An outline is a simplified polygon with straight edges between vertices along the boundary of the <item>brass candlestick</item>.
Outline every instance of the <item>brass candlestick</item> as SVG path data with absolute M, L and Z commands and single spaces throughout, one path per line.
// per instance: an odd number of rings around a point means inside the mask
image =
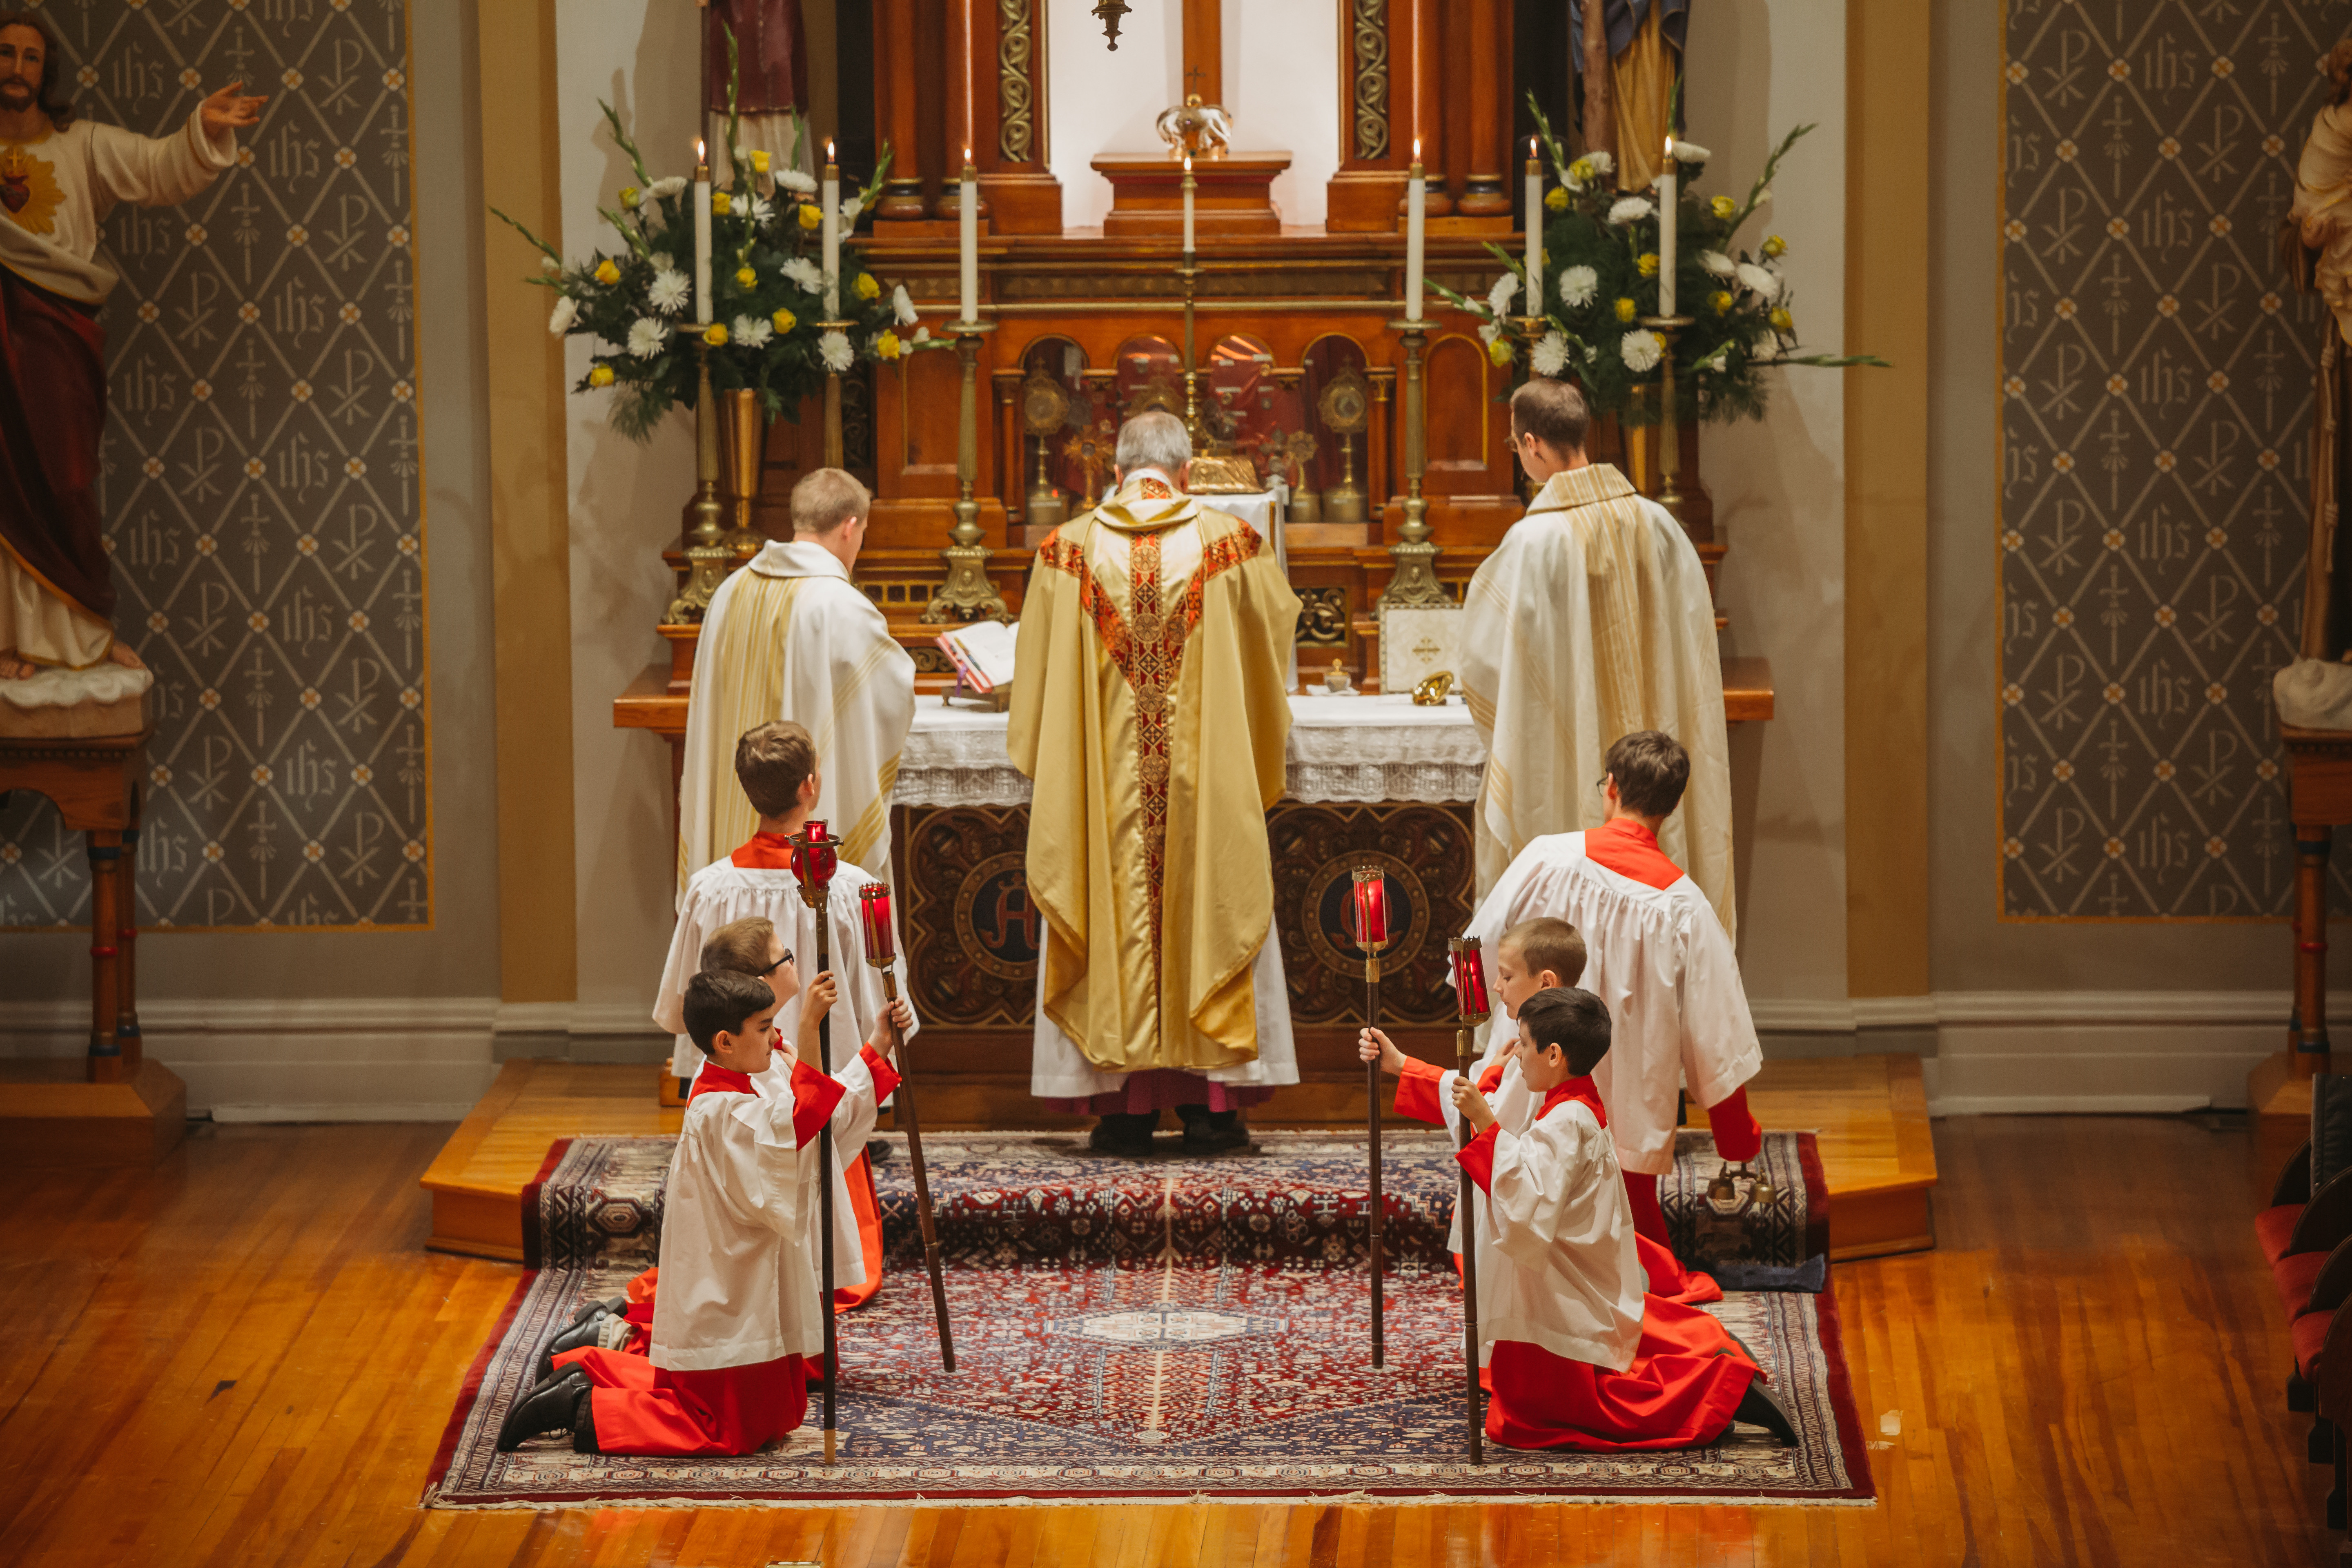
M 842 399 L 843 373 L 828 368 L 826 374 L 824 438 L 825 466 L 836 468 L 845 468 Z M 845 337 L 856 322 L 847 320 L 828 320 L 816 322 L 820 333 L 838 331 Z
M 1391 578 L 1378 602 L 1384 606 L 1444 605 L 1453 602 L 1434 574 L 1434 560 L 1442 549 L 1431 541 L 1423 488 L 1426 462 L 1424 356 L 1428 321 L 1426 317 L 1411 317 L 1390 324 L 1403 338 L 1405 349 L 1404 458 L 1407 494 L 1402 503 L 1403 518 L 1398 541 L 1388 547 L 1393 564 Z
M 1680 331 L 1694 324 L 1695 318 L 1680 315 L 1641 318 L 1640 324 L 1665 339 L 1660 364 L 1660 428 L 1657 488 L 1653 499 L 1687 529 L 1685 512 L 1685 497 L 1679 484 L 1679 423 L 1675 408 L 1675 351 Z
M 1007 607 L 984 570 L 990 555 L 978 521 L 980 509 L 975 494 L 977 456 L 976 363 L 981 337 L 995 329 L 995 323 L 972 321 L 950 322 L 947 330 L 955 335 L 961 369 L 958 468 L 959 493 L 950 545 L 940 552 L 947 567 L 946 580 L 926 606 L 920 618 L 927 625 L 953 620 L 1003 619 Z
M 698 480 L 695 495 L 688 510 L 689 522 L 684 533 L 685 555 L 690 568 L 688 582 L 664 612 L 664 624 L 698 623 L 723 579 L 736 552 L 722 542 L 727 509 L 720 496 L 718 416 L 709 363 L 709 345 L 700 338 L 698 326 L 680 329 L 696 332 L 698 381 L 696 408 Z

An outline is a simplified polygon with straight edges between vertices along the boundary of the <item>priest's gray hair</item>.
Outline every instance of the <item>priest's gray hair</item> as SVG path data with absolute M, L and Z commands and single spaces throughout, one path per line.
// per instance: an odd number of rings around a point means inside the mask
M 1121 473 L 1131 473 L 1144 468 L 1159 468 L 1172 478 L 1193 458 L 1191 440 L 1182 420 L 1171 413 L 1153 409 L 1129 418 L 1118 431 L 1113 463 Z
M 823 468 L 811 472 L 795 484 L 790 496 L 790 509 L 794 535 L 813 535 L 831 532 L 848 521 L 866 516 L 873 498 L 866 487 L 852 475 L 839 468 Z

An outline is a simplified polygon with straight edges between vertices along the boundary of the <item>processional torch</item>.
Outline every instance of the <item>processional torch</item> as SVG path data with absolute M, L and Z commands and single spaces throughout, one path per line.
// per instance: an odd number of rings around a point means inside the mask
M 819 1134 L 820 1154 L 819 1191 L 820 1202 L 821 1310 L 825 1378 L 823 1390 L 822 1422 L 824 1462 L 835 1462 L 836 1443 L 836 1394 L 841 1375 L 836 1352 L 834 1173 L 835 1152 L 829 1120 Z M 838 863 L 839 840 L 828 837 L 824 821 L 810 819 L 792 840 L 791 866 L 804 904 L 816 913 L 816 974 L 830 970 L 829 888 Z M 820 1070 L 831 1077 L 830 1013 L 819 1020 Z
M 1477 1318 L 1476 1231 L 1475 1214 L 1475 1184 L 1465 1165 L 1460 1169 L 1457 1213 L 1462 1241 L 1461 1264 L 1465 1307 L 1465 1405 L 1469 1452 L 1473 1465 L 1483 1465 L 1483 1436 Z M 1448 942 L 1457 1003 L 1456 1054 L 1462 1079 L 1470 1081 L 1474 1060 L 1475 1027 L 1486 1022 L 1491 1013 L 1484 973 L 1481 939 L 1455 937 Z M 1466 1148 L 1471 1138 L 1469 1121 L 1464 1117 L 1459 1131 L 1459 1147 Z
M 1384 1366 L 1384 1312 L 1383 1291 L 1384 1254 L 1380 1069 L 1377 1058 L 1367 1064 L 1370 1196 L 1369 1247 L 1371 1317 L 1371 1364 L 1377 1369 Z M 1377 1029 L 1381 952 L 1389 943 L 1384 869 L 1376 865 L 1355 868 L 1352 885 L 1355 941 L 1365 954 L 1366 1026 Z
M 899 1081 L 895 1102 L 896 1112 L 907 1133 L 918 1209 L 944 1372 L 954 1372 L 954 1352 L 943 1282 L 940 1250 L 928 1184 L 907 1041 L 898 1034 L 895 1018 L 890 1026 L 896 1038 Z M 866 961 L 880 972 L 887 1015 L 898 1000 L 894 924 L 892 921 L 890 888 L 882 882 L 862 884 L 859 898 Z

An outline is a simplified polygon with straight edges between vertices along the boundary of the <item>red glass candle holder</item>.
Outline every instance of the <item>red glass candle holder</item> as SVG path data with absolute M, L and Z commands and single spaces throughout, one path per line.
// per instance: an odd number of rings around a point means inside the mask
M 866 959 L 870 965 L 887 968 L 895 960 L 895 931 L 892 920 L 890 889 L 885 883 L 871 882 L 861 885 L 858 892 Z
M 1449 941 L 1449 954 L 1460 1017 L 1465 1023 L 1473 1025 L 1482 1023 L 1492 1014 L 1483 966 L 1482 940 L 1475 937 L 1457 938 Z
M 828 889 L 838 866 L 838 841 L 827 836 L 825 823 L 811 818 L 792 840 L 791 866 L 805 894 L 812 892 L 822 896 Z
M 1358 945 L 1368 952 L 1377 952 L 1385 947 L 1390 940 L 1385 889 L 1385 871 L 1377 866 L 1366 866 L 1354 868 L 1352 888 L 1355 935 Z

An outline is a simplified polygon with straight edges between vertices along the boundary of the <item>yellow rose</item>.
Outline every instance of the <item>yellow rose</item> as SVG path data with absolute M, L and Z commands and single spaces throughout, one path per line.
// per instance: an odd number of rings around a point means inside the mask
M 1548 210 L 1556 213 L 1564 212 L 1570 205 L 1569 190 L 1564 186 L 1555 185 L 1544 196 L 1544 205 Z
M 800 226 L 805 231 L 817 231 L 823 226 L 823 215 L 814 204 L 802 203 L 798 208 Z
M 1594 176 L 1594 166 L 1589 157 L 1577 159 L 1570 167 L 1570 179 L 1580 185 L 1590 184 Z
M 1637 270 L 1642 277 L 1655 277 L 1660 268 L 1660 258 L 1655 253 L 1646 253 L 1637 257 Z
M 749 155 L 751 165 L 755 173 L 763 174 L 770 172 L 771 164 L 771 155 L 767 151 L 755 149 Z
M 1637 312 L 1635 303 L 1632 299 L 1621 297 L 1615 301 L 1615 314 L 1620 322 L 1630 322 L 1633 321 Z
M 713 192 L 711 199 L 712 212 L 719 216 L 728 216 L 731 211 L 731 196 L 725 191 Z
M 796 324 L 796 317 L 791 310 L 780 308 L 772 313 L 772 322 L 775 331 L 780 335 L 787 334 L 793 331 Z
M 635 209 L 641 199 L 641 193 L 636 186 L 625 186 L 618 193 L 618 202 L 624 209 Z
M 723 347 L 729 341 L 728 328 L 722 323 L 713 322 L 705 331 L 703 334 L 704 341 L 711 347 Z
M 1514 350 L 1509 339 L 1498 336 L 1486 346 L 1491 362 L 1498 366 L 1509 365 L 1514 358 Z
M 1793 332 L 1793 321 L 1789 311 L 1784 308 L 1775 308 L 1769 314 L 1769 322 L 1775 331 L 1783 334 L 1790 334 Z
M 878 356 L 885 360 L 893 360 L 899 356 L 901 350 L 900 341 L 893 331 L 886 330 L 875 339 L 874 346 Z
M 1785 254 L 1788 247 L 1787 243 L 1782 237 L 1775 235 L 1769 237 L 1761 247 L 1762 255 L 1768 258 L 1777 258 Z
M 610 366 L 601 363 L 593 367 L 588 376 L 588 383 L 591 387 L 601 388 L 610 386 L 615 379 L 614 372 Z
M 1717 291 L 1710 296 L 1710 306 L 1717 315 L 1725 315 L 1730 311 L 1733 302 L 1733 295 L 1727 291 Z
M 869 274 L 861 272 L 856 279 L 854 287 L 854 291 L 858 298 L 870 300 L 878 298 L 881 291 L 879 282 Z
M 755 269 L 747 264 L 739 269 L 734 278 L 740 288 L 748 290 L 757 287 L 758 278 Z
M 619 281 L 620 272 L 616 264 L 610 258 L 601 261 L 594 270 L 593 277 L 598 283 L 607 287 L 614 286 Z
M 1737 205 L 1728 195 L 1718 195 L 1711 199 L 1709 206 L 1714 216 L 1719 220 L 1729 221 L 1737 213 Z

